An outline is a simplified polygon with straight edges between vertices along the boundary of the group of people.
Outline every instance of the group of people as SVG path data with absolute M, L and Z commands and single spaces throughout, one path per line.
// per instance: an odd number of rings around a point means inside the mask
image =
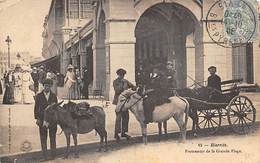
M 168 61 L 166 65 L 161 63 L 154 65 L 149 74 L 141 74 L 142 70 L 138 75 L 140 75 L 139 82 L 136 83 L 143 88 L 150 89 L 154 89 L 154 91 L 149 94 L 148 98 L 144 99 L 144 111 L 146 119 L 144 123 L 148 123 L 152 121 L 152 111 L 155 106 L 161 103 L 166 102 L 169 96 L 168 90 L 176 88 L 175 70 L 174 70 L 172 61 Z M 121 137 L 131 138 L 127 133 L 128 131 L 129 114 L 128 110 L 124 111 L 119 109 L 116 113 L 115 133 L 114 138 L 120 140 L 119 132 L 121 133 Z M 127 80 L 124 77 L 127 71 L 121 68 L 116 71 L 118 78 L 114 80 L 113 85 L 115 93 L 113 103 L 115 105 L 117 105 L 119 95 L 125 90 L 131 88 L 135 89 L 135 86 Z
M 169 102 L 168 98 L 171 94 L 170 95 L 168 89 L 176 89 L 176 81 L 175 72 L 172 62 L 167 62 L 166 66 L 162 64 L 158 64 L 154 65 L 147 79 L 146 83 L 142 82 L 138 83 L 139 88 L 151 89 L 155 90 L 146 96 L 149 96 L 144 99 L 144 103 L 145 123 L 152 122 L 152 111 L 155 106 L 158 105 Z M 55 93 L 51 90 L 54 84 L 52 79 L 47 77 L 38 83 L 42 83 L 43 90 L 36 95 L 35 100 L 34 115 L 36 120 L 36 123 L 39 127 L 40 137 L 43 154 L 44 158 L 43 161 L 55 158 L 57 124 L 55 124 L 47 129 L 48 128 L 43 127 L 43 123 L 44 111 L 48 105 L 53 103 L 57 103 L 57 97 Z M 64 85 L 68 90 L 68 95 L 69 99 L 75 98 L 74 92 L 75 94 L 78 90 L 77 88 L 78 84 L 83 83 L 83 88 L 87 89 L 88 85 L 87 77 L 88 73 L 86 68 L 84 68 L 83 75 L 83 80 L 77 77 L 78 70 L 71 65 L 69 65 L 67 71 L 64 81 L 65 85 Z M 131 137 L 128 133 L 129 114 L 128 110 L 118 109 L 120 110 L 116 110 L 116 114 L 115 129 L 114 136 L 116 140 L 120 140 L 120 136 L 128 139 Z M 121 68 L 116 71 L 118 77 L 113 81 L 113 85 L 115 93 L 113 101 L 113 105 L 117 105 L 119 96 L 124 90 L 131 88 L 136 89 L 137 87 L 127 80 L 125 78 L 126 70 Z M 213 87 L 219 88 L 221 81 L 220 77 L 216 75 L 216 67 L 212 66 L 208 69 L 211 75 L 208 79 L 208 86 Z M 49 131 L 51 150 L 51 158 L 48 158 L 47 151 L 47 134 Z M 89 92 L 85 91 L 85 97 L 88 98 L 88 93 Z M 86 78 L 84 80 L 84 74 Z
M 89 99 L 89 95 L 88 88 L 90 82 L 90 78 L 88 70 L 85 66 L 83 69 L 82 78 L 80 72 L 78 68 L 76 68 L 70 64 L 71 65 L 68 65 L 66 74 L 64 80 L 64 85 L 68 99 L 72 100 L 85 99 Z
M 3 100 L 3 104 L 10 104 L 19 103 L 28 104 L 33 103 L 34 99 L 34 92 L 32 91 L 32 87 L 34 83 L 30 73 L 31 70 L 29 66 L 22 66 L 18 64 L 17 64 L 14 70 L 8 69 L 10 70 L 6 71 L 3 78 L 4 78 L 4 84 L 5 88 Z
M 47 78 L 51 79 L 53 80 L 52 93 L 53 91 L 56 95 L 57 93 L 57 77 L 55 73 L 49 70 L 45 70 L 44 66 L 40 66 L 39 68 L 34 67 L 31 69 L 30 65 L 24 66 L 20 66 L 22 65 L 17 64 L 14 70 L 10 69 L 9 70 L 5 72 L 3 79 L 4 79 L 4 84 L 5 90 L 3 100 L 3 104 L 13 104 L 15 103 L 30 104 L 34 102 L 34 98 L 37 93 L 42 91 L 43 89 L 43 81 Z
M 144 123 L 148 124 L 148 123 L 152 122 L 152 113 L 156 105 L 161 105 L 161 104 L 170 102 L 169 97 L 173 95 L 173 90 L 177 90 L 177 83 L 175 75 L 176 71 L 174 69 L 172 61 L 168 61 L 166 65 L 164 64 L 157 64 L 152 67 L 151 72 L 147 76 L 143 74 L 139 79 L 142 79 L 136 84 L 141 88 L 150 89 L 154 90 L 147 94 L 147 97 L 143 100 L 145 119 Z M 127 109 L 126 111 L 120 110 L 116 110 L 116 114 L 115 133 L 114 138 L 117 140 L 121 140 L 119 135 L 121 132 L 121 137 L 131 138 L 127 133 L 128 131 L 129 114 Z M 135 89 L 134 85 L 124 78 L 126 71 L 123 69 L 119 69 L 117 72 L 118 78 L 114 80 L 113 85 L 115 93 L 113 104 L 117 106 L 119 95 L 125 90 L 131 88 Z M 221 79 L 216 73 L 216 67 L 211 65 L 208 69 L 210 75 L 208 78 L 208 83 L 207 87 L 221 92 Z

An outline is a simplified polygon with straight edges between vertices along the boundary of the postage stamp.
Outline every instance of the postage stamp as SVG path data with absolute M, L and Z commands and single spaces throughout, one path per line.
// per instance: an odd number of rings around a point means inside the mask
M 255 9 L 251 3 L 245 0 L 219 0 L 212 5 L 209 10 L 206 17 L 206 28 L 210 38 L 212 39 L 212 41 L 221 46 L 226 48 L 237 47 L 241 46 L 251 41 L 252 41 L 253 37 L 256 33 L 257 25 L 257 15 Z

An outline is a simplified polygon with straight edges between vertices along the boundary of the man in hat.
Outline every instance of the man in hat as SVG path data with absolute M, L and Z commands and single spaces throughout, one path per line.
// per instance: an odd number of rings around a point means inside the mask
M 208 78 L 208 84 L 207 86 L 211 88 L 215 89 L 219 91 L 221 91 L 221 79 L 216 73 L 216 67 L 214 66 L 210 66 L 208 69 L 208 70 L 210 74 L 210 76 Z
M 222 102 L 220 101 L 221 99 L 221 78 L 217 75 L 216 74 L 216 67 L 214 66 L 210 66 L 208 69 L 209 73 L 210 71 L 210 76 L 208 78 L 208 84 L 207 86 L 210 90 L 209 99 L 209 101 L 214 102 Z
M 44 111 L 48 105 L 52 104 L 53 103 L 57 103 L 57 97 L 52 91 L 51 93 L 51 88 L 53 84 L 53 81 L 50 79 L 45 79 L 43 83 L 43 87 L 44 87 L 43 91 L 36 95 L 35 102 L 34 112 L 34 116 L 36 120 L 36 123 L 39 127 L 40 136 L 41 144 L 43 155 L 43 160 L 41 161 L 45 161 L 48 160 L 47 151 L 47 141 L 48 129 L 49 131 L 50 142 L 51 152 L 51 158 L 49 159 L 54 159 L 56 154 L 56 140 L 57 124 L 52 124 L 47 130 L 47 128 L 43 126 L 44 115 Z
M 39 79 L 39 75 L 36 67 L 33 67 L 33 70 L 31 74 L 32 78 L 34 82 L 34 91 L 36 95 L 38 91 L 38 87 L 39 83 L 38 84 Z
M 168 61 L 167 64 L 166 69 L 167 67 L 167 71 L 166 73 L 168 81 L 168 88 L 171 89 L 176 89 L 177 85 L 177 82 L 175 78 L 175 74 L 176 72 L 173 66 L 173 62 L 172 61 Z
M 83 70 L 83 76 L 82 80 L 83 82 L 82 95 L 84 99 L 89 99 L 89 94 L 88 87 L 91 80 L 90 81 L 90 77 L 91 79 L 90 74 L 87 67 L 84 67 Z
M 127 71 L 121 68 L 116 71 L 118 78 L 113 81 L 113 85 L 115 93 L 113 101 L 114 106 L 115 105 L 117 105 L 119 96 L 123 91 L 129 88 L 134 88 L 134 85 L 124 78 L 126 72 Z M 128 139 L 131 137 L 125 133 L 128 132 L 129 113 L 128 110 L 126 111 L 122 111 L 116 112 L 115 132 L 115 133 L 114 137 L 118 140 L 120 140 L 120 138 L 118 134 L 121 132 L 121 137 L 125 137 Z M 122 127 L 121 125 L 122 123 Z
M 38 89 L 40 93 L 44 88 L 43 87 L 43 83 L 46 78 L 47 74 L 46 76 L 46 73 L 44 69 L 44 67 L 42 64 L 40 67 L 39 74 L 38 72 L 39 77 L 38 84 L 39 82 Z
M 156 105 L 162 105 L 163 103 L 170 102 L 168 98 L 168 81 L 166 73 L 167 70 L 163 64 L 159 63 L 154 66 L 153 71 L 150 75 L 150 88 L 154 90 L 153 91 L 149 93 L 147 98 L 145 98 L 143 103 L 144 107 L 145 121 L 143 121 L 147 124 L 153 121 L 152 119 L 152 115 L 153 111 L 154 110 Z

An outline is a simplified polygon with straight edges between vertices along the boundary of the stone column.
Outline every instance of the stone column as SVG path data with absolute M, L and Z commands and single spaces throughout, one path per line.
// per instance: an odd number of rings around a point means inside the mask
M 125 78 L 134 84 L 135 84 L 135 49 L 134 26 L 134 20 L 120 20 L 110 19 L 112 20 L 107 20 L 106 25 L 108 30 L 106 42 L 106 87 L 106 99 L 112 100 L 114 95 L 113 82 L 113 80 L 117 78 L 117 77 L 116 73 L 117 69 L 122 68 L 126 70 L 127 72 Z M 118 33 L 122 33 L 119 36 Z
M 199 23 L 195 25 L 194 40 L 193 40 L 195 47 L 195 78 L 196 82 L 200 83 L 204 81 L 204 52 L 203 35 L 203 28 L 202 24 Z
M 193 40 L 195 39 L 193 38 L 194 34 L 193 33 L 189 35 L 186 38 L 186 44 L 187 66 L 187 86 L 190 86 L 195 83 L 194 82 L 193 80 L 195 80 L 195 46 Z M 190 79 L 191 78 L 193 79 Z
M 105 70 L 105 66 L 106 68 L 105 62 L 106 64 L 105 57 L 105 44 L 104 46 L 105 38 L 105 33 L 102 33 L 102 38 L 100 37 L 101 33 L 100 26 L 101 24 L 104 25 L 104 24 L 100 23 L 98 28 L 97 23 L 98 21 L 102 22 L 102 20 L 97 20 L 97 7 L 95 3 L 93 11 L 93 29 L 94 27 L 93 34 L 93 43 L 92 47 L 93 51 L 93 89 L 102 89 L 103 93 L 104 92 L 105 84 L 105 75 L 106 77 Z M 104 30 L 103 32 L 105 32 Z

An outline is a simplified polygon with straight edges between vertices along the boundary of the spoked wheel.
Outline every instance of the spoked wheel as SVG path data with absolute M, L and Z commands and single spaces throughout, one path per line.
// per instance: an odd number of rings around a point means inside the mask
M 256 110 L 253 105 L 251 101 L 248 97 L 244 96 L 237 96 L 232 99 L 227 107 L 227 115 L 229 124 L 234 132 L 238 133 L 239 134 L 246 134 L 250 131 L 252 127 L 255 123 L 256 114 Z
M 197 112 L 198 118 L 198 129 L 201 130 L 203 129 L 204 130 L 206 134 L 211 134 L 209 135 L 216 133 L 221 125 L 221 115 L 219 110 L 205 109 L 206 110 L 202 109 L 204 110 L 198 110 L 198 114 Z

